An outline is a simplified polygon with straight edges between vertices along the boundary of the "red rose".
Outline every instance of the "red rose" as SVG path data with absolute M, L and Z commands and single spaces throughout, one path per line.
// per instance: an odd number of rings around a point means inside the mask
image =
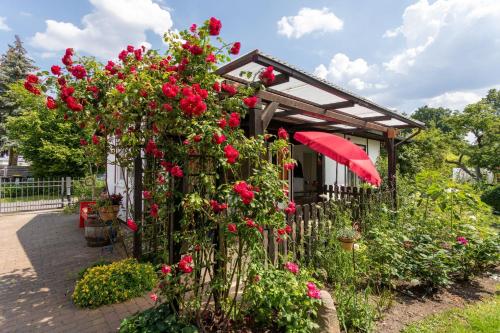
M 214 54 L 210 53 L 209 56 L 208 54 L 205 60 L 208 63 L 214 63 L 216 62 L 216 58 Z
M 254 108 L 258 101 L 258 98 L 255 96 L 251 96 L 243 99 L 244 104 L 249 108 Z
M 184 176 L 183 171 L 179 166 L 176 165 L 171 168 L 170 172 L 173 177 L 182 178 Z
M 215 213 L 219 213 L 227 209 L 227 204 L 225 203 L 220 203 L 215 200 L 211 199 L 213 200 L 210 200 L 210 204 L 212 209 Z
M 145 190 L 144 189 L 143 194 L 144 199 L 148 200 L 152 199 L 152 195 L 150 191 Z
M 212 89 L 213 87 L 213 91 L 214 90 L 218 92 L 222 91 L 221 90 L 221 88 L 219 82 L 216 81 L 213 85 Z
M 173 84 L 169 83 L 165 83 L 162 87 L 162 90 L 164 94 L 167 98 L 175 98 L 177 95 L 179 91 L 179 87 Z
M 229 125 L 231 128 L 235 128 L 239 127 L 240 123 L 240 117 L 239 113 L 234 112 L 230 114 L 229 121 Z
M 94 134 L 92 137 L 92 142 L 94 145 L 98 145 L 100 143 L 100 139 L 99 136 L 98 136 Z
M 68 96 L 66 99 L 66 103 L 68 107 L 69 108 L 74 111 L 78 112 L 83 110 L 83 106 L 80 102 L 79 104 L 76 99 L 72 96 Z
M 189 51 L 194 55 L 201 55 L 203 52 L 203 48 L 199 47 L 201 46 L 195 45 L 193 45 L 189 47 Z
M 137 225 L 133 219 L 129 218 L 127 221 L 127 226 L 134 232 L 136 232 L 138 230 L 138 226 Z
M 169 103 L 164 103 L 162 106 L 162 108 L 168 112 L 170 112 L 174 109 L 173 108 Z
M 188 255 L 184 255 L 179 262 L 178 266 L 181 271 L 185 273 L 190 273 L 193 271 L 193 267 L 191 265 L 192 261 L 192 256 Z
M 190 31 L 193 33 L 195 33 L 197 29 L 197 25 L 196 24 L 192 24 L 190 27 Z
M 142 50 L 140 49 L 136 49 L 135 51 L 134 49 L 134 54 L 135 58 L 137 61 L 141 61 L 143 57 L 142 56 Z
M 239 152 L 231 145 L 227 145 L 224 149 L 225 155 L 229 164 L 234 164 L 238 158 L 239 156 Z
M 52 65 L 54 66 L 51 66 L 51 70 L 52 74 L 59 76 L 61 73 L 61 67 L 56 65 Z
M 288 135 L 287 131 L 283 128 L 281 128 L 283 127 L 279 128 L 278 133 L 278 137 L 281 139 L 286 140 L 288 139 Z
M 256 227 L 256 225 L 254 221 L 253 220 L 249 218 L 245 218 L 246 224 L 247 226 L 251 228 Z
M 289 163 L 285 163 L 284 166 L 285 170 L 293 170 L 295 167 L 295 162 L 291 162 Z
M 260 73 L 259 78 L 265 85 L 268 85 L 274 82 L 275 78 L 274 70 L 273 66 L 268 66 L 264 71 Z
M 38 76 L 37 76 L 33 74 L 28 74 L 26 78 L 27 82 L 34 84 L 37 84 L 38 82 Z
M 154 218 L 158 218 L 159 207 L 158 206 L 156 203 L 153 203 L 150 208 L 150 216 Z
M 49 96 L 46 101 L 46 105 L 48 109 L 55 109 L 57 108 L 57 104 L 55 100 L 51 97 Z
M 290 215 L 295 214 L 296 210 L 296 205 L 292 200 L 290 203 L 289 201 L 288 207 L 284 209 L 285 213 L 288 215 Z
M 193 138 L 194 142 L 200 142 L 202 139 L 201 135 L 195 135 Z
M 71 73 L 75 78 L 79 79 L 83 79 L 87 74 L 85 68 L 81 65 L 77 65 L 71 68 Z
M 85 139 L 81 138 L 80 141 L 80 145 L 84 146 L 88 145 L 88 143 Z
M 230 95 L 232 96 L 236 94 L 237 93 L 237 89 L 232 85 L 224 83 L 222 83 L 221 88 Z
M 214 133 L 213 136 L 213 141 L 217 144 L 222 144 L 225 140 L 226 142 L 226 138 L 224 134 L 219 135 L 216 133 Z
M 125 87 L 124 85 L 120 83 L 121 84 L 117 84 L 116 87 L 117 91 L 121 93 L 124 93 L 125 91 Z
M 220 31 L 222 27 L 221 21 L 213 17 L 211 17 L 209 21 L 209 31 L 210 35 L 215 36 L 219 35 Z
M 223 129 L 227 126 L 227 122 L 225 118 L 223 118 L 218 121 L 218 126 L 222 129 Z
M 63 64 L 67 66 L 71 66 L 73 62 L 71 56 L 72 55 L 66 54 L 65 54 L 62 59 L 61 58 Z
M 163 264 L 161 268 L 162 274 L 167 275 L 172 272 L 170 271 L 172 270 L 170 266 Z
M 234 55 L 238 55 L 240 51 L 241 45 L 241 43 L 239 42 L 235 42 L 230 50 L 230 53 Z
M 237 233 L 237 228 L 236 224 L 232 223 L 229 223 L 227 227 L 229 232 L 232 233 Z
M 289 271 L 294 274 L 298 274 L 299 270 L 299 266 L 296 264 L 292 262 L 287 262 L 286 264 L 285 262 L 284 268 L 288 270 Z
M 150 294 L 150 298 L 153 302 L 157 302 L 158 298 L 158 295 L 154 293 L 152 294 Z

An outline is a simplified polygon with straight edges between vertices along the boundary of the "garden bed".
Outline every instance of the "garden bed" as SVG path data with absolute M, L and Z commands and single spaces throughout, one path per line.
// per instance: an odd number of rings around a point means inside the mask
M 495 295 L 500 282 L 500 268 L 495 269 L 491 272 L 487 273 L 468 282 L 456 283 L 430 296 L 422 296 L 416 295 L 413 297 L 406 294 L 399 294 L 395 299 L 392 305 L 385 314 L 383 319 L 377 322 L 375 331 L 384 333 L 399 332 L 406 326 L 411 323 L 440 312 L 457 307 L 463 307 L 470 303 L 476 302 Z

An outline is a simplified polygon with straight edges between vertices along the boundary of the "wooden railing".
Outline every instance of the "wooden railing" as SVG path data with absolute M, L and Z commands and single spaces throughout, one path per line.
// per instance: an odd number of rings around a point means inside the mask
M 277 264 L 279 257 L 288 258 L 291 260 L 302 260 L 307 262 L 311 260 L 316 247 L 321 240 L 319 235 L 330 235 L 334 238 L 339 224 L 337 223 L 340 213 L 347 213 L 350 217 L 351 221 L 363 227 L 363 218 L 373 204 L 377 204 L 386 200 L 385 194 L 375 190 L 352 187 L 336 186 L 324 186 L 324 194 L 329 195 L 329 200 L 309 204 L 297 205 L 295 214 L 288 216 L 287 223 L 291 228 L 291 233 L 285 237 L 278 237 L 277 230 L 270 229 L 264 231 L 264 245 L 266 249 L 268 257 L 272 263 Z

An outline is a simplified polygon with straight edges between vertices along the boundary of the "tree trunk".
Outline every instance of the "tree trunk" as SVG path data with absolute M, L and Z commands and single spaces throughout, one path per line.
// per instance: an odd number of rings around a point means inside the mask
M 9 157 L 8 166 L 17 166 L 18 164 L 18 153 L 13 149 L 15 148 L 9 148 Z

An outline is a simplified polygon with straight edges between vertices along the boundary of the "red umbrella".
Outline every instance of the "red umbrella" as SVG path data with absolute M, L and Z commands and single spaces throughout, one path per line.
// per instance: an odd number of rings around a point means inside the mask
M 341 164 L 345 165 L 362 179 L 376 186 L 380 186 L 381 182 L 380 176 L 374 165 L 365 151 L 358 146 L 347 140 L 339 136 L 322 132 L 295 132 L 294 139 L 303 144 L 308 146 L 313 150 L 326 156 L 336 161 Z

